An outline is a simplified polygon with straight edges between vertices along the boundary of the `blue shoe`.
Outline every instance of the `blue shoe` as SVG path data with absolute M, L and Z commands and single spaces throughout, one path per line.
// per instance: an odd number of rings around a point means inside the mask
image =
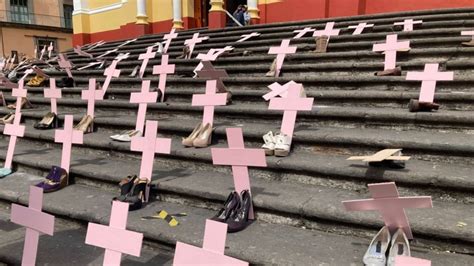
M 9 168 L 0 168 L 0 178 L 2 178 L 11 174 L 12 172 L 13 171 Z

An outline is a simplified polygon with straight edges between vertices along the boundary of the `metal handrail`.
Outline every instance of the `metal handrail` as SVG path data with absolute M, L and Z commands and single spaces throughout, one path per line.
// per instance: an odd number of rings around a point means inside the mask
M 243 27 L 243 25 L 236 19 L 235 18 L 235 17 L 231 15 L 228 11 L 224 9 L 224 10 L 226 13 L 238 26 Z
M 3 21 L 15 23 L 37 25 L 48 26 L 68 28 L 72 28 L 72 18 L 66 18 L 62 16 L 47 15 L 43 14 L 32 13 L 14 12 L 10 10 L 0 10 L 0 14 L 4 14 L 5 19 Z

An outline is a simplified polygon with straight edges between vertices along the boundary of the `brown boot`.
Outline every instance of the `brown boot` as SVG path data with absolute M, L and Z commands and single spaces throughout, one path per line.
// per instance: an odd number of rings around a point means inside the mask
M 326 53 L 327 49 L 328 41 L 329 37 L 327 36 L 319 36 L 315 38 L 316 48 L 316 49 L 311 52 L 315 53 Z
M 401 68 L 399 67 L 397 67 L 393 69 L 389 69 L 382 71 L 376 72 L 375 75 L 378 76 L 401 76 Z
M 468 42 L 463 42 L 462 45 L 465 46 L 470 47 L 474 47 L 474 37 Z
M 409 111 L 412 112 L 426 111 L 428 112 L 434 110 L 438 110 L 440 106 L 440 105 L 435 103 L 429 102 L 420 102 L 417 100 L 411 99 L 409 103 Z
M 269 72 L 267 72 L 265 76 L 268 77 L 274 77 L 276 74 L 276 60 L 275 58 L 272 64 Z

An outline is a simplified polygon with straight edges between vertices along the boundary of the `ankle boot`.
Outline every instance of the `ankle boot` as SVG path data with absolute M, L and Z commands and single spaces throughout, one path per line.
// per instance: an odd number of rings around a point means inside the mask
M 382 71 L 376 72 L 375 75 L 378 76 L 401 76 L 401 67 L 397 67 L 393 69 L 389 69 Z
M 315 53 L 326 53 L 327 49 L 328 41 L 329 37 L 327 36 L 319 36 L 315 38 L 316 49 L 311 52 Z

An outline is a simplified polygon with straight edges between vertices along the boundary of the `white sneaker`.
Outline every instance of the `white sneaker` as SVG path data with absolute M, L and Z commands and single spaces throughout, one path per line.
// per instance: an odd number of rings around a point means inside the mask
M 285 134 L 281 133 L 275 135 L 275 156 L 282 157 L 288 156 L 291 146 L 291 140 L 289 136 Z
M 389 246 L 390 240 L 390 233 L 388 227 L 384 226 L 376 235 L 372 240 L 363 258 L 363 261 L 366 266 L 386 266 L 386 252 Z
M 392 238 L 391 245 L 387 262 L 387 266 L 395 266 L 395 260 L 396 256 L 406 256 L 410 257 L 411 256 L 410 247 L 408 240 L 403 230 L 404 229 L 399 228 L 393 236 Z
M 274 155 L 275 145 L 275 138 L 272 131 L 270 131 L 264 135 L 263 138 L 265 144 L 262 145 L 262 147 L 265 151 L 266 156 L 270 156 Z

